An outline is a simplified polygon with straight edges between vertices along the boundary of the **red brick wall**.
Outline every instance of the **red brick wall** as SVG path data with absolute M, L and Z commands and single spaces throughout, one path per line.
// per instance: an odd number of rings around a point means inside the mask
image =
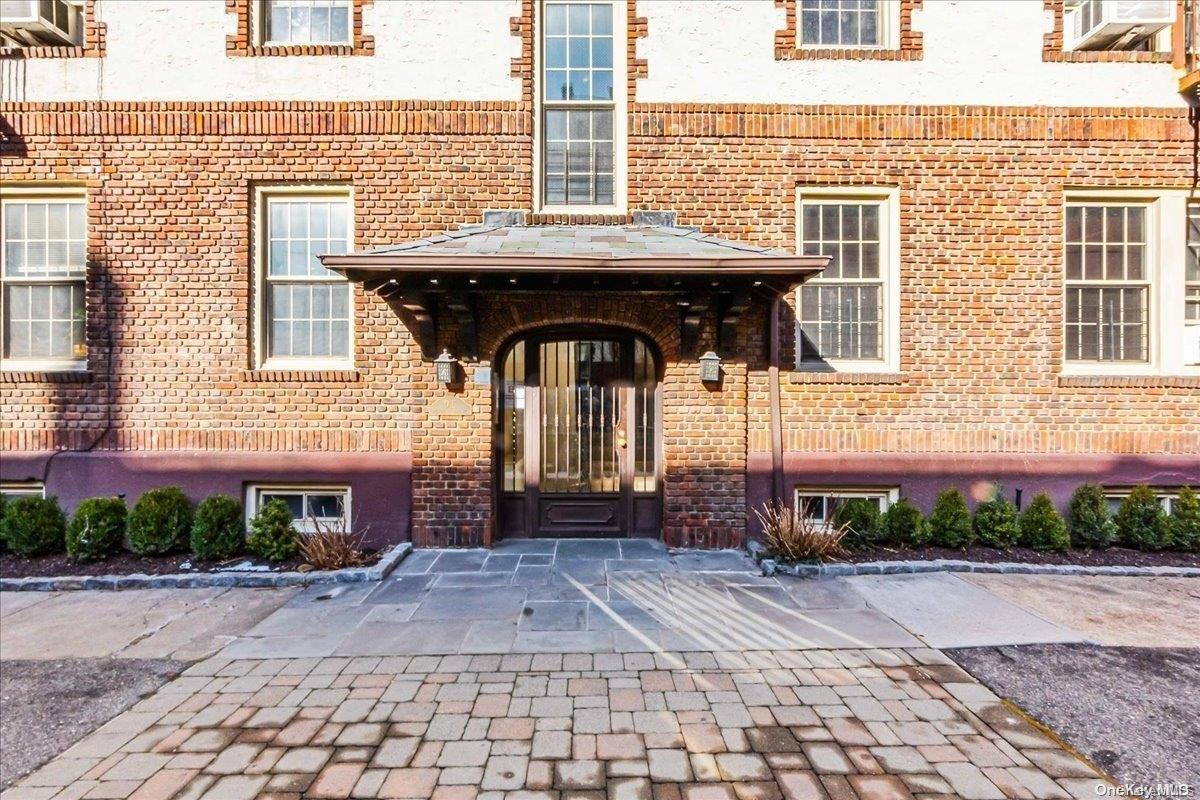
M 64 448 L 177 452 L 412 452 L 413 534 L 418 543 L 481 543 L 491 536 L 491 439 L 488 389 L 466 385 L 470 416 L 431 416 L 429 405 L 444 393 L 404 327 L 382 300 L 356 292 L 356 370 L 347 373 L 263 374 L 250 369 L 251 293 L 250 222 L 254 185 L 275 182 L 344 182 L 354 187 L 356 247 L 380 246 L 480 220 L 485 208 L 529 208 L 532 164 L 529 107 L 523 103 L 165 104 L 43 108 L 0 104 L 6 136 L 0 167 L 2 181 L 75 181 L 88 186 L 90 375 L 66 382 L 39 375 L 0 375 L 0 451 Z M 1061 379 L 1059 243 L 1064 186 L 1190 186 L 1190 131 L 1182 111 L 1089 109 L 685 107 L 633 104 L 630 116 L 630 207 L 678 210 L 680 223 L 756 244 L 793 248 L 796 184 L 896 185 L 901 196 L 902 348 L 899 374 L 880 377 L 783 375 L 785 446 L 794 459 L 809 453 L 924 454 L 1026 453 L 1035 473 L 1039 454 L 1180 455 L 1200 453 L 1200 379 Z M 726 383 L 715 393 L 696 380 L 694 361 L 679 360 L 677 318 L 668 303 L 605 301 L 588 310 L 575 303 L 480 304 L 485 360 L 508 334 L 537 322 L 623 321 L 652 335 L 666 356 L 664 525 L 669 542 L 736 545 L 744 528 L 747 463 L 768 448 L 762 314 L 746 316 L 740 358 L 726 359 Z M 106 324 L 111 317 L 113 380 L 109 381 Z

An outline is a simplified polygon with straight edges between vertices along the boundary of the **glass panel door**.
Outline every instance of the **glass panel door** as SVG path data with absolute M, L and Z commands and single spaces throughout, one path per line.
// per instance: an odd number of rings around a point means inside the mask
M 564 340 L 540 343 L 539 348 L 539 376 L 541 403 L 540 491 L 545 494 L 616 493 L 621 490 L 620 479 L 622 455 L 627 443 L 622 411 L 621 383 L 622 373 L 621 342 L 610 340 Z

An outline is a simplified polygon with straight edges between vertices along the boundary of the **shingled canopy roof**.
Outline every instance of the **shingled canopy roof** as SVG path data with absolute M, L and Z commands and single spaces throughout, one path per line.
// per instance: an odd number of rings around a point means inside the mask
M 323 255 L 323 265 L 379 294 L 415 323 L 425 357 L 433 357 L 435 315 L 439 298 L 457 315 L 460 330 L 468 328 L 459 350 L 473 350 L 473 296 L 481 292 L 609 291 L 674 294 L 682 310 L 685 345 L 697 329 L 705 309 L 716 309 L 723 339 L 732 334 L 733 327 L 754 296 L 778 296 L 822 270 L 830 260 L 825 256 L 802 255 L 748 245 L 703 234 L 695 229 L 651 224 L 607 225 L 557 225 L 483 224 L 383 248 L 354 253 Z

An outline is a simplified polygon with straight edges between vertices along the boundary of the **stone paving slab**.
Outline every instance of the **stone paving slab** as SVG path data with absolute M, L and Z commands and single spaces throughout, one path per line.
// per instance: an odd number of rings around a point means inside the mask
M 452 800 L 880 800 L 955 796 L 973 799 L 1093 798 L 1100 775 L 1002 705 L 992 693 L 935 650 L 914 648 L 743 652 L 573 653 L 246 659 L 208 658 L 100 728 L 4 793 L 4 800 L 120 797 L 219 800 L 371 797 Z

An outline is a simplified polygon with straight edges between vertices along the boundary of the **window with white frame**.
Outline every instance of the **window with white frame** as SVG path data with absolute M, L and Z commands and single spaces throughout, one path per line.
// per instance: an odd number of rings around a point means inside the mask
M 293 525 L 298 531 L 307 533 L 322 531 L 349 532 L 351 523 L 349 487 L 339 486 L 255 486 L 250 488 L 247 506 L 248 516 L 252 517 L 270 501 L 279 500 L 286 504 L 293 519 Z
M 795 507 L 797 514 L 815 523 L 828 524 L 832 523 L 841 507 L 851 499 L 862 499 L 876 503 L 881 513 L 899 499 L 899 489 L 895 487 L 864 487 L 860 488 L 830 487 L 795 487 Z
M 888 9 L 883 0 L 799 0 L 799 38 L 801 46 L 808 47 L 868 48 L 884 46 Z
M 44 489 L 44 485 L 39 482 L 26 481 L 28 482 L 4 482 L 0 483 L 0 501 L 7 503 L 22 497 L 34 496 L 35 497 L 44 497 L 45 493 Z
M 1150 290 L 1148 205 L 1143 203 L 1070 203 L 1065 209 L 1065 356 L 1068 361 L 1087 362 L 1146 362 L 1150 356 Z
M 797 358 L 800 369 L 831 365 L 850 369 L 897 368 L 899 331 L 896 307 L 898 290 L 898 249 L 894 240 L 898 226 L 895 190 L 867 193 L 860 189 L 838 192 L 825 189 L 819 192 L 800 191 L 797 230 L 800 252 L 807 255 L 830 255 L 829 266 L 797 290 Z
M 1132 487 L 1121 487 L 1115 488 L 1105 487 L 1104 493 L 1110 515 L 1115 515 L 1123 502 L 1129 495 Z M 1165 488 L 1151 487 L 1157 495 L 1159 502 L 1165 513 L 1170 514 L 1173 509 L 1174 502 L 1178 499 L 1179 487 L 1171 487 Z M 1200 492 L 1200 486 L 1195 489 Z
M 20 369 L 73 369 L 83 366 L 86 356 L 85 323 L 86 223 L 85 198 L 80 194 L 56 195 L 18 195 L 1 197 L 3 244 L 0 253 L 3 263 L 0 267 L 2 334 L 3 366 Z
M 542 201 L 545 206 L 611 206 L 616 204 L 616 121 L 617 101 L 624 76 L 614 69 L 617 46 L 623 37 L 615 36 L 616 8 L 612 2 L 545 2 L 542 7 L 541 43 L 542 159 L 541 179 Z
M 345 365 L 351 358 L 352 297 L 350 284 L 342 277 L 324 267 L 317 258 L 323 254 L 348 252 L 351 242 L 351 202 L 347 193 L 297 193 L 281 191 L 265 193 L 261 204 L 265 225 L 260 269 L 262 293 L 261 309 L 262 361 L 284 365 L 300 362 L 328 363 Z
M 276 45 L 315 44 L 349 44 L 351 40 L 352 0 L 262 0 L 262 35 L 265 43 Z
M 1184 272 L 1184 317 L 1186 325 L 1200 325 L 1200 202 L 1190 202 L 1188 206 L 1187 235 L 1187 245 Z

